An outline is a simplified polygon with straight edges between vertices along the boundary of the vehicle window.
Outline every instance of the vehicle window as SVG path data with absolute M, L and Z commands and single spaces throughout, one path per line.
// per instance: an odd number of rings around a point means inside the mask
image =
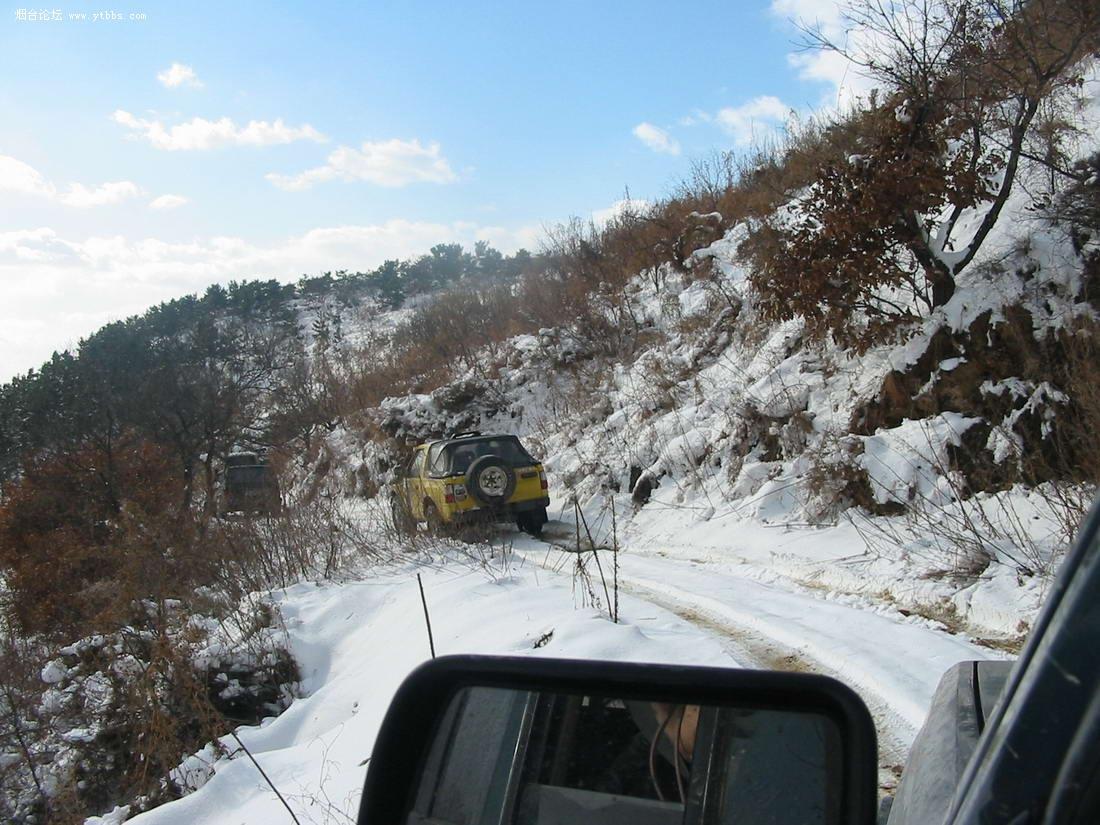
M 839 765 L 840 759 L 835 755 L 842 747 L 839 732 L 831 721 L 822 716 L 761 711 L 724 711 L 718 715 L 715 740 L 720 744 L 717 762 L 729 766 L 705 804 L 702 821 L 727 822 L 782 822 L 836 823 L 840 815 L 839 777 L 830 775 L 829 766 Z M 794 764 L 803 765 L 798 782 L 791 782 L 789 773 L 779 768 Z
M 620 700 L 594 696 L 543 696 L 533 722 L 513 825 L 541 825 L 548 822 L 561 822 L 640 825 L 681 825 L 685 823 L 839 823 L 840 817 L 839 776 L 831 774 L 829 767 L 840 764 L 841 735 L 833 722 L 823 716 L 756 709 L 713 708 Z M 803 765 L 798 782 L 792 782 L 788 765 Z M 600 819 L 588 818 L 583 812 L 600 810 Z
M 429 750 L 408 825 L 707 825 L 721 823 L 841 825 L 844 748 L 840 727 L 829 717 L 813 712 L 652 701 L 595 694 L 570 694 L 477 687 L 461 690 L 450 703 Z
M 428 470 L 429 477 L 441 477 L 447 474 L 445 444 L 435 444 L 429 449 L 427 462 Z
M 484 456 L 492 455 L 498 457 L 508 466 L 514 468 L 526 467 L 537 463 L 514 436 L 464 441 L 448 445 L 447 452 L 449 463 L 449 473 L 454 474 L 464 474 L 474 461 Z
M 419 450 L 414 457 L 409 473 L 410 477 L 419 477 L 424 466 L 426 451 L 424 450 Z
M 261 488 L 266 485 L 268 478 L 268 467 L 263 465 L 243 466 L 233 466 L 228 468 L 226 475 L 228 485 L 235 488 Z
M 666 735 L 669 731 L 652 704 L 592 696 L 546 695 L 540 703 L 533 725 L 525 781 L 541 787 L 566 788 L 671 803 L 670 811 L 682 816 L 683 809 L 679 791 L 690 781 L 691 760 L 676 756 Z M 529 799 L 520 812 L 517 822 L 536 821 Z M 679 822 L 679 816 L 668 821 Z
M 453 726 L 442 753 L 438 754 L 442 768 L 437 778 L 426 812 L 429 822 L 450 825 L 499 825 L 523 716 L 529 694 L 506 689 L 474 688 L 467 691 L 454 719 Z

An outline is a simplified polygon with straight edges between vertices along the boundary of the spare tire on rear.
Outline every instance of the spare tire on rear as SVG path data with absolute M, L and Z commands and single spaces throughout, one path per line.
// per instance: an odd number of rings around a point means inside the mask
M 479 458 L 470 465 L 466 477 L 466 486 L 469 493 L 479 504 L 491 508 L 501 507 L 506 503 L 515 490 L 516 478 L 514 471 L 499 457 L 494 455 L 487 455 Z

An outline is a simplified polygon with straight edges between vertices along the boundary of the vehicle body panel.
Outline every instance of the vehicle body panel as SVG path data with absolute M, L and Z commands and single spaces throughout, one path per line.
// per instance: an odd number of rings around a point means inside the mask
M 980 737 L 1003 689 L 1014 662 L 1008 661 L 965 661 L 957 664 L 944 674 L 933 697 L 927 718 L 911 748 L 907 765 L 889 811 L 888 825 L 922 825 L 944 821 L 960 781 L 976 749 Z

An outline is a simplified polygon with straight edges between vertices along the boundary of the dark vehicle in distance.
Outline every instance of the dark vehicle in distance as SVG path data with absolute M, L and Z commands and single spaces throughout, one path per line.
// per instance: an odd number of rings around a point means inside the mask
M 265 458 L 255 453 L 231 453 L 226 459 L 219 512 L 223 514 L 277 514 L 281 509 L 281 497 L 278 482 L 273 469 Z

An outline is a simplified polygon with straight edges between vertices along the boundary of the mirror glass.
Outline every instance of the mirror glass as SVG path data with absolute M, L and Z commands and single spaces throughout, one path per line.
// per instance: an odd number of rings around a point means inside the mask
M 476 687 L 461 690 L 451 701 L 439 725 L 420 777 L 414 807 L 405 822 L 462 825 L 697 825 L 705 823 L 833 825 L 840 822 L 842 739 L 836 723 L 822 714 L 763 708 L 694 705 L 590 695 L 519 691 L 512 689 Z

